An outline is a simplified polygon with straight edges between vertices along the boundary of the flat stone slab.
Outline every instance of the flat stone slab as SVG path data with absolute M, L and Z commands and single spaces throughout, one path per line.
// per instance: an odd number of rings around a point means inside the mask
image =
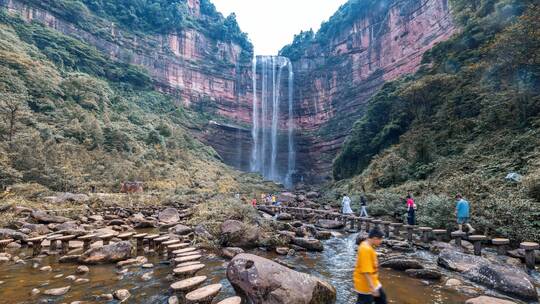
M 194 265 L 201 264 L 200 261 L 189 261 L 191 262 L 187 262 L 181 263 L 176 265 L 176 269 L 177 268 L 188 266 Z
M 77 239 L 82 240 L 87 240 L 92 239 L 97 237 L 97 235 L 95 234 L 87 234 L 89 235 L 84 235 L 77 238 Z
M 174 261 L 176 264 L 186 262 L 197 260 L 198 260 L 203 256 L 199 254 L 195 254 L 197 255 L 191 255 L 179 257 L 175 258 Z
M 175 257 L 182 257 L 196 255 L 202 255 L 202 252 L 200 251 L 192 251 L 188 252 L 174 254 L 177 256 Z
M 142 234 L 137 234 L 132 237 L 134 238 L 143 238 L 147 236 L 149 234 L 145 233 L 140 233 Z
M 487 237 L 483 235 L 471 235 L 467 238 L 471 241 L 483 241 L 487 240 Z
M 424 232 L 431 232 L 433 229 L 429 227 L 419 227 L 419 229 L 418 227 L 419 231 Z
M 447 232 L 446 230 L 442 229 L 434 229 L 433 232 L 435 234 L 446 234 Z
M 178 244 L 169 245 L 167 246 L 168 250 L 170 250 L 174 251 L 180 249 L 188 247 L 191 244 L 185 243 L 176 243 Z
M 205 268 L 205 265 L 203 264 L 198 263 L 193 265 L 180 267 L 173 269 L 173 270 L 174 275 L 182 275 L 186 276 L 189 275 L 193 275 L 204 268 Z
M 538 243 L 530 242 L 522 242 L 519 247 L 525 250 L 535 250 L 539 249 L 539 245 Z
M 183 292 L 192 290 L 203 284 L 207 279 L 207 277 L 205 276 L 198 276 L 180 281 L 174 283 L 169 287 L 175 291 L 181 291 Z
M 495 245 L 507 245 L 511 242 L 510 241 L 509 239 L 501 238 L 495 238 L 493 239 L 492 240 L 492 244 Z
M 241 304 L 241 298 L 237 296 L 233 297 L 231 297 L 223 300 L 217 303 L 218 304 Z
M 175 244 L 180 243 L 180 240 L 176 239 L 172 240 L 171 240 L 163 242 L 162 245 L 167 246 Z
M 180 249 L 173 251 L 173 254 L 180 254 L 190 252 L 196 251 L 197 249 L 193 247 L 190 247 L 186 248 Z
M 222 289 L 222 285 L 220 284 L 212 284 L 195 290 L 187 294 L 186 295 L 186 299 L 189 303 L 193 303 L 204 302 L 212 300 L 220 291 Z
M 466 233 L 462 231 L 453 231 L 452 233 L 451 231 L 451 236 L 454 237 L 462 237 L 466 236 Z

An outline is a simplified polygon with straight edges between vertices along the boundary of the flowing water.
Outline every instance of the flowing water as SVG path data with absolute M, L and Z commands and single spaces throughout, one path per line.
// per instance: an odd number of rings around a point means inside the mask
M 279 56 L 256 56 L 253 60 L 252 72 L 253 76 L 252 123 L 252 139 L 253 143 L 251 157 L 251 171 L 261 173 L 265 178 L 283 183 L 287 187 L 292 186 L 292 178 L 295 168 L 294 127 L 293 98 L 294 74 L 292 64 L 288 58 Z M 285 80 L 283 70 L 287 67 L 287 94 L 283 95 L 287 97 L 287 107 L 282 106 L 282 84 Z M 287 157 L 280 157 L 279 153 L 286 153 Z
M 47 257 L 42 259 L 37 268 L 32 267 L 35 261 L 31 259 L 26 259 L 26 265 L 14 264 L 0 264 L 0 281 L 5 281 L 0 287 L 0 303 L 68 303 L 72 301 L 88 301 L 84 303 L 104 303 L 96 300 L 95 296 L 105 293 L 111 293 L 119 289 L 129 289 L 132 295 L 128 303 L 167 303 L 167 298 L 171 295 L 168 289 L 172 279 L 166 277 L 172 272 L 172 267 L 155 255 L 147 255 L 149 262 L 155 264 L 153 269 L 143 269 L 139 266 L 130 268 L 126 274 L 120 274 L 119 269 L 112 265 L 90 266 L 90 273 L 79 277 L 91 279 L 88 283 L 80 284 L 67 280 L 66 276 L 75 274 L 76 264 L 56 264 L 56 257 Z M 315 275 L 332 283 L 338 290 L 338 304 L 355 303 L 351 280 L 351 276 L 356 256 L 355 234 L 325 240 L 325 250 L 321 253 L 299 253 L 291 257 L 283 257 L 257 249 L 254 253 L 271 259 L 278 258 L 296 266 L 297 270 Z M 454 291 L 444 289 L 439 283 L 426 284 L 422 281 L 405 276 L 403 272 L 381 269 L 381 280 L 391 303 L 413 304 L 432 303 L 463 303 L 466 297 Z M 225 289 L 219 294 L 219 299 L 234 295 L 234 291 L 225 276 L 226 260 L 208 253 L 202 261 L 207 267 L 199 273 L 209 277 L 209 283 L 222 283 Z M 39 295 L 31 297 L 30 292 L 33 288 L 39 288 L 42 292 L 47 289 L 68 286 L 73 286 L 66 295 L 58 297 Z M 142 281 L 141 276 L 147 272 L 153 272 L 152 280 Z M 52 266 L 53 272 L 42 272 L 38 268 L 47 265 Z M 53 278 L 60 274 L 64 275 L 59 278 Z M 115 300 L 108 303 L 117 303 Z

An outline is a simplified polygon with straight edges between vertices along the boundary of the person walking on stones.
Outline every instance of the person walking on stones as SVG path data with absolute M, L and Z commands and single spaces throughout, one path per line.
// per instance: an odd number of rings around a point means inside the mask
M 342 213 L 345 214 L 352 214 L 354 213 L 351 208 L 350 203 L 351 205 L 351 199 L 346 195 L 345 194 L 342 200 Z
M 457 218 L 457 222 L 459 227 L 459 231 L 463 231 L 463 225 L 467 226 L 468 230 L 468 233 L 473 234 L 474 234 L 475 230 L 469 223 L 470 213 L 470 206 L 468 201 L 463 198 L 461 194 L 458 193 L 456 196 L 456 209 L 455 214 Z
M 406 200 L 407 208 L 407 221 L 408 225 L 415 225 L 416 221 L 415 216 L 416 210 L 417 208 L 411 193 L 410 192 L 407 196 Z
M 367 217 L 369 216 L 367 212 L 367 200 L 365 196 L 366 195 L 361 195 L 360 199 L 361 209 L 360 213 L 360 217 Z
M 378 276 L 378 265 L 377 254 L 375 250 L 382 242 L 384 235 L 378 228 L 374 228 L 368 233 L 368 238 L 359 245 L 356 264 L 353 274 L 353 280 L 354 288 L 358 296 L 356 304 L 386 304 L 387 300 Z

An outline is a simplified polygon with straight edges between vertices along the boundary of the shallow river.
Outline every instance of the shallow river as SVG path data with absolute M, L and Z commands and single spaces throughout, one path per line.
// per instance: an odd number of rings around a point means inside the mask
M 166 303 L 170 294 L 168 287 L 171 283 L 167 277 L 172 271 L 172 267 L 154 255 L 149 255 L 148 260 L 156 266 L 150 270 L 139 267 L 131 267 L 129 272 L 123 275 L 118 273 L 118 269 L 113 265 L 90 266 L 90 273 L 80 277 L 91 279 L 89 283 L 76 284 L 64 277 L 75 274 L 76 265 L 55 263 L 56 257 L 49 257 L 42 259 L 37 268 L 33 268 L 34 260 L 27 260 L 25 265 L 11 263 L 0 265 L 0 281 L 5 281 L 0 287 L 0 303 L 69 303 L 73 301 L 89 301 L 87 303 L 104 303 L 96 301 L 95 295 L 113 292 L 118 289 L 129 289 L 132 295 L 127 303 Z M 280 258 L 297 267 L 297 270 L 318 276 L 332 283 L 338 290 L 338 304 L 355 303 L 352 290 L 351 275 L 355 261 L 356 248 L 354 234 L 325 241 L 325 249 L 323 253 L 300 253 L 292 257 L 281 257 L 261 251 L 254 251 L 254 253 L 271 258 Z M 407 277 L 404 273 L 382 269 L 381 274 L 382 282 L 391 303 L 413 304 L 432 303 L 463 303 L 467 297 L 446 289 L 438 284 L 431 284 Z M 225 288 L 220 294 L 219 299 L 234 295 L 234 291 L 224 276 L 227 261 L 210 254 L 202 262 L 208 266 L 198 274 L 207 275 L 212 283 L 221 282 Z M 66 295 L 59 297 L 46 296 L 42 294 L 30 296 L 31 289 L 38 288 L 42 292 L 46 289 L 69 286 L 73 286 Z M 141 275 L 147 272 L 153 272 L 152 280 L 142 282 Z M 53 272 L 43 272 L 38 269 L 47 265 L 52 266 Z M 60 274 L 64 275 L 58 279 L 54 277 Z

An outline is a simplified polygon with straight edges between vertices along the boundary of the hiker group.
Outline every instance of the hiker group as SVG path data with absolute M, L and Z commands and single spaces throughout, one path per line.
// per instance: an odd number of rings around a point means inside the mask
M 375 250 L 381 244 L 385 234 L 376 227 L 369 232 L 367 239 L 362 242 L 358 247 L 357 254 L 357 259 L 353 274 L 353 285 L 357 295 L 357 304 L 387 304 L 387 299 L 381 283 L 379 279 L 377 254 Z M 456 200 L 455 215 L 460 232 L 465 225 L 468 229 L 469 233 L 474 233 L 475 231 L 469 223 L 470 215 L 470 209 L 469 202 L 465 200 L 461 194 L 456 194 Z M 407 217 L 407 223 L 410 225 L 416 225 L 416 216 L 417 206 L 410 190 L 406 197 Z M 351 200 L 346 194 L 342 201 L 342 212 L 348 214 L 353 214 L 351 207 Z M 361 210 L 359 215 L 367 217 L 367 201 L 362 194 L 360 201 Z

